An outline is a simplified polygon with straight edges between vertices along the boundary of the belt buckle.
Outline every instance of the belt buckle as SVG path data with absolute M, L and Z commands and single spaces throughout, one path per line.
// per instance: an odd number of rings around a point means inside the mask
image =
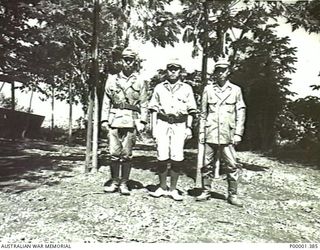
M 168 123 L 173 124 L 175 120 L 173 116 L 168 116 Z
M 124 109 L 125 109 L 125 103 L 121 103 L 120 102 L 119 107 L 121 110 Z

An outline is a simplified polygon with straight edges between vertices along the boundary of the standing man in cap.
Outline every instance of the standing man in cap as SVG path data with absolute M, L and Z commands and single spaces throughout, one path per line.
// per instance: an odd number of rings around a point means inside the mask
M 177 191 L 177 184 L 184 157 L 184 146 L 185 140 L 192 138 L 192 116 L 196 111 L 196 104 L 192 88 L 189 84 L 184 83 L 180 80 L 182 67 L 177 59 L 172 59 L 167 65 L 167 78 L 164 82 L 160 83 L 155 87 L 149 106 L 152 113 L 152 124 L 153 136 L 156 140 L 159 166 L 158 167 L 158 171 L 160 183 L 159 187 L 154 192 L 150 192 L 150 195 L 154 197 L 168 196 L 177 201 L 181 201 L 184 197 Z M 168 191 L 167 189 L 167 183 L 168 165 L 170 165 L 170 186 Z
M 147 86 L 139 77 L 137 73 L 137 66 L 138 60 L 137 55 L 133 50 L 126 48 L 122 53 L 122 58 L 121 62 L 122 68 L 121 72 L 114 76 L 110 76 L 106 84 L 105 91 L 106 95 L 103 112 L 108 124 L 109 130 L 109 150 L 111 158 L 110 168 L 111 178 L 104 186 L 104 191 L 109 193 L 119 190 L 122 195 L 129 195 L 130 191 L 127 185 L 129 178 L 131 169 L 132 149 L 134 145 L 136 136 L 136 131 L 143 132 L 147 119 Z
M 237 191 L 240 168 L 236 158 L 234 146 L 241 142 L 244 130 L 245 116 L 245 105 L 240 87 L 231 83 L 227 79 L 229 72 L 229 65 L 227 61 L 218 61 L 215 66 L 214 75 L 214 81 L 212 85 L 207 85 L 204 89 L 202 98 L 200 122 L 200 132 L 199 137 L 200 143 L 205 143 L 205 154 L 204 167 L 202 170 L 202 175 L 204 186 L 204 190 L 202 194 L 195 199 L 199 201 L 210 198 L 210 194 L 205 185 L 208 180 L 211 173 L 214 169 L 216 156 L 223 158 L 228 166 L 227 170 L 228 192 L 228 202 L 233 205 L 241 207 L 243 206 L 242 202 L 237 198 Z

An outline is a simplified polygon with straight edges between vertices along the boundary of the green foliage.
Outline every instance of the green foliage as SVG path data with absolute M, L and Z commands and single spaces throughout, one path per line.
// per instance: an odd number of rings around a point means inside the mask
M 276 128 L 277 118 L 290 96 L 295 95 L 289 89 L 292 80 L 286 76 L 295 71 L 293 65 L 296 61 L 296 48 L 289 47 L 289 37 L 277 37 L 275 30 L 277 26 L 276 20 L 284 11 L 283 6 L 271 1 L 257 1 L 237 8 L 238 1 L 180 1 L 186 6 L 179 16 L 181 26 L 184 30 L 183 41 L 193 43 L 194 47 L 193 55 L 198 55 L 201 49 L 206 57 L 212 58 L 216 61 L 221 56 L 227 56 L 232 66 L 231 80 L 242 87 L 247 108 L 247 119 L 245 139 L 247 147 L 254 149 L 269 149 L 274 145 L 277 133 Z M 234 35 L 234 30 L 238 30 L 239 35 Z M 222 36 L 226 33 L 225 38 Z
M 11 98 L 9 98 L 5 97 L 1 92 L 0 95 L 0 106 L 1 108 L 12 109 L 12 102 Z M 28 108 L 18 105 L 18 102 L 16 98 L 14 101 L 15 110 L 17 111 L 21 111 L 31 113 L 34 111 L 28 109 Z
M 26 1 L 12 0 L 1 0 L 0 5 L 0 27 L 1 35 L 0 56 L 0 80 L 7 81 L 19 81 L 25 83 L 24 88 L 37 90 L 44 94 L 43 99 L 47 99 L 54 89 L 56 98 L 73 102 L 81 102 L 86 109 L 91 68 L 91 49 L 93 13 L 94 7 L 92 1 L 82 0 L 33 0 Z M 119 72 L 117 56 L 128 45 L 131 38 L 137 38 L 144 41 L 149 40 L 155 45 L 165 46 L 170 45 L 177 41 L 178 27 L 172 14 L 164 10 L 171 0 L 152 1 L 148 0 L 132 1 L 101 1 L 100 8 L 100 16 L 98 28 L 99 44 L 99 57 L 101 77 L 101 81 L 104 82 L 107 74 L 113 74 Z M 69 82 L 72 82 L 73 96 L 69 96 L 68 90 Z M 38 83 L 46 83 L 45 87 Z
M 39 1 L 35 0 L 24 1 L 14 0 L 1 0 L 0 3 L 0 73 L 0 80 L 6 82 L 18 81 L 26 83 L 29 79 L 29 65 L 28 60 L 30 53 L 30 47 L 35 41 L 35 37 L 37 33 L 37 28 L 32 25 L 29 21 L 33 19 L 36 11 L 35 6 Z
M 277 122 L 277 131 L 279 131 L 279 144 L 283 147 L 287 148 L 287 151 L 291 151 L 293 150 L 297 151 L 298 157 L 302 156 L 309 160 L 315 160 L 318 162 L 320 162 L 319 152 L 320 146 L 320 98 L 312 96 L 308 96 L 305 98 L 300 98 L 294 101 L 289 102 L 283 110 L 279 116 Z
M 287 22 L 291 24 L 294 31 L 295 30 L 299 28 L 303 28 L 309 32 L 310 33 L 314 32 L 319 34 L 320 30 L 320 2 L 317 0 L 313 0 L 311 1 L 297 1 L 296 3 L 292 4 L 285 4 L 284 6 Z

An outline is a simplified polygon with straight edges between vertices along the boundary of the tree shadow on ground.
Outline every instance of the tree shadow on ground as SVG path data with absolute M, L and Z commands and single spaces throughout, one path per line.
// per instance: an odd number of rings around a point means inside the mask
M 290 164 L 287 166 L 291 166 L 293 164 L 297 163 L 302 165 L 301 168 L 309 167 L 315 170 L 320 170 L 320 159 L 318 151 L 315 153 L 305 149 L 292 149 L 280 148 L 272 151 L 263 153 L 262 155 L 268 157 L 268 158 L 272 158 L 277 160 L 284 164 Z M 298 167 L 300 166 L 294 165 L 294 167 Z
M 72 161 L 79 160 L 80 156 L 76 155 L 64 156 L 55 156 L 41 155 L 47 151 L 51 152 L 55 152 L 59 151 L 50 144 L 50 143 L 42 141 L 16 141 L 4 140 L 0 139 L 0 191 L 18 193 L 33 189 L 45 184 L 49 186 L 60 184 L 60 179 L 73 177 L 71 168 L 71 164 L 61 164 L 61 161 Z M 41 154 L 25 151 L 27 149 L 37 149 L 42 151 Z

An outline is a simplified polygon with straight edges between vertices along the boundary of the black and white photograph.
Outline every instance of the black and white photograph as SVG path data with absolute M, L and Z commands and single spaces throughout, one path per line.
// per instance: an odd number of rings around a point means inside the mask
M 314 0 L 93 0 L 0 0 L 0 249 L 7 249 L 94 249 L 171 247 L 221 249 L 247 248 L 254 249 L 320 249 L 320 0 Z

